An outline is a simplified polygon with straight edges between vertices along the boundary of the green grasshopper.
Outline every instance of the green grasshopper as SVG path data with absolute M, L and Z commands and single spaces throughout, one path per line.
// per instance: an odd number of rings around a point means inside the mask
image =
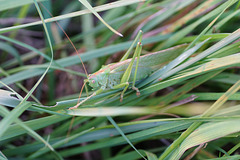
M 135 87 L 136 82 L 140 81 L 146 78 L 150 75 L 155 71 L 163 67 L 170 61 L 174 59 L 179 55 L 180 55 L 185 48 L 187 44 L 177 46 L 164 50 L 152 53 L 146 55 L 140 56 L 142 50 L 142 46 L 141 42 L 142 38 L 142 31 L 139 32 L 134 41 L 128 50 L 122 58 L 119 63 L 114 63 L 104 66 L 98 71 L 92 74 L 87 75 L 89 76 L 84 81 L 84 85 L 88 82 L 91 87 L 96 91 L 91 95 L 73 107 L 68 109 L 75 109 L 92 97 L 97 95 L 108 89 L 119 89 L 123 88 L 123 91 L 121 92 L 120 101 L 122 101 L 124 93 L 128 89 L 130 84 L 132 84 L 131 88 L 136 91 L 136 95 L 139 96 L 140 94 L 139 88 Z M 130 53 L 137 41 L 139 40 L 132 58 L 128 59 Z

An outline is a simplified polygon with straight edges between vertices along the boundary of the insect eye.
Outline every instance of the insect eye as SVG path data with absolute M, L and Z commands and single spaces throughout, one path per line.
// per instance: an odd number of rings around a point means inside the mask
M 95 83 L 95 80 L 92 80 L 92 83 Z

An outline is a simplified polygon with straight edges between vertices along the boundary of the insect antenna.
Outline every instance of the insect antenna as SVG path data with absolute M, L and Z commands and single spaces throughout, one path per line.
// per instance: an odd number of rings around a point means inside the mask
M 78 51 L 68 35 L 67 34 L 62 27 L 56 20 L 55 22 L 62 31 L 69 41 L 73 47 L 79 58 L 81 62 L 85 73 L 88 78 L 88 74 L 82 59 L 79 52 Z M 71 121 L 70 124 L 67 134 L 67 138 L 68 136 L 69 138 L 71 131 L 74 121 L 75 116 L 73 116 Z M 78 100 L 78 104 L 80 102 L 80 98 L 82 94 L 83 89 L 87 81 L 84 81 L 84 83 L 81 89 Z M 45 9 L 50 16 L 54 18 L 53 16 L 45 6 L 40 2 L 39 2 L 41 6 Z
M 57 21 L 55 21 L 58 26 L 62 31 L 65 35 L 73 47 L 79 58 L 83 66 L 85 74 L 86 74 L 87 77 L 88 75 L 88 74 L 84 64 L 83 63 L 82 59 L 79 52 L 78 51 L 73 43 L 70 38 L 61 26 Z M 50 15 L 53 17 L 53 16 L 48 10 L 42 3 L 40 3 L 41 5 L 48 13 Z

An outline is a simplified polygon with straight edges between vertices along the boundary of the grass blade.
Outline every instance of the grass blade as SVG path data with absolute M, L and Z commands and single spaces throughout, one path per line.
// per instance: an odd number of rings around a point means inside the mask
M 118 32 L 114 29 L 102 19 L 102 18 L 95 10 L 88 2 L 87 0 L 79 0 L 79 2 L 80 2 L 94 14 L 102 23 L 106 26 L 114 33 L 120 36 L 120 37 L 124 37 L 123 36 L 122 34 Z
M 119 127 L 116 123 L 112 118 L 113 117 L 107 116 L 108 119 L 113 125 L 122 136 L 133 149 L 145 160 L 147 159 L 135 148 L 135 147 L 127 137 L 124 133 Z

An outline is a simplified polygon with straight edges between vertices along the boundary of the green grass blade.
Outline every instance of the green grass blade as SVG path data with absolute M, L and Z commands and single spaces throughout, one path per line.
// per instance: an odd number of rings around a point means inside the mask
M 107 116 L 108 119 L 113 125 L 121 135 L 133 149 L 145 160 L 147 159 L 139 152 L 128 138 L 124 133 L 119 127 L 116 123 L 112 118 L 113 117 Z
M 105 25 L 114 33 L 122 37 L 124 36 L 122 34 L 118 32 L 114 29 L 102 19 L 102 18 L 95 10 L 88 2 L 87 0 L 79 0 L 79 2 L 80 2 L 94 14 L 101 22 Z

